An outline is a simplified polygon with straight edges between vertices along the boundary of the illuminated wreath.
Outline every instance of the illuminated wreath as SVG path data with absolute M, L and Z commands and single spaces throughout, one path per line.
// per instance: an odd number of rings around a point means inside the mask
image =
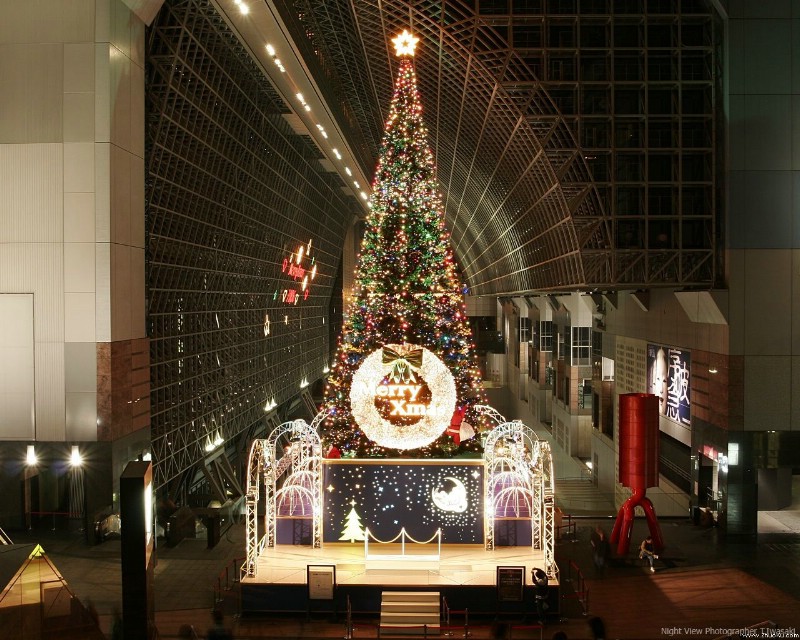
M 449 369 L 433 352 L 415 345 L 387 345 L 382 349 L 376 350 L 367 357 L 353 375 L 350 396 L 352 414 L 359 427 L 368 438 L 383 447 L 401 449 L 413 449 L 427 445 L 440 436 L 450 423 L 456 405 L 456 389 L 454 379 Z M 430 389 L 431 397 L 425 415 L 415 424 L 396 424 L 381 416 L 375 404 L 377 386 L 388 376 L 397 376 L 398 362 L 396 358 L 386 356 L 385 352 L 397 355 L 403 360 L 400 369 L 410 366 L 416 376 L 422 379 Z M 415 358 L 410 361 L 403 358 L 403 354 L 412 353 L 416 355 L 421 349 L 421 363 Z

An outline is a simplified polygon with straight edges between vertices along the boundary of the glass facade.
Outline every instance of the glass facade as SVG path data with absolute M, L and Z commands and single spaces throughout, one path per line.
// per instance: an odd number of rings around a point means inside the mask
M 157 488 L 176 482 L 203 457 L 218 437 L 232 444 L 238 435 L 263 428 L 265 408 L 288 401 L 300 393 L 302 384 L 318 379 L 329 362 L 329 327 L 325 325 L 347 224 L 356 216 L 358 204 L 343 193 L 340 177 L 324 171 L 319 150 L 308 138 L 295 134 L 283 115 L 289 111 L 211 4 L 200 0 L 166 3 L 148 33 L 146 142 L 148 323 L 151 340 L 152 441 Z

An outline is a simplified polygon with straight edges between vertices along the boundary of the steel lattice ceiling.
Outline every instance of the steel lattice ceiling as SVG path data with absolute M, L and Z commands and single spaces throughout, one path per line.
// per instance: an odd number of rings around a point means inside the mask
M 713 13 L 701 1 L 650 0 L 646 3 L 597 0 L 580 3 L 590 11 L 578 16 L 576 0 L 500 0 L 467 2 L 448 0 L 298 0 L 292 4 L 276 2 L 299 40 L 307 40 L 328 78 L 329 97 L 343 108 L 374 163 L 398 65 L 391 49 L 391 37 L 409 26 L 421 40 L 416 58 L 416 68 L 454 248 L 472 293 L 479 295 L 543 291 L 711 284 L 718 270 L 715 257 L 714 144 L 711 132 L 693 152 L 702 168 L 693 175 L 681 133 L 684 121 L 712 131 L 715 117 L 712 106 L 686 107 L 688 56 L 683 35 L 698 24 L 708 37 L 687 51 L 709 56 L 693 85 L 710 94 L 714 88 Z M 663 120 L 677 132 L 653 160 L 645 135 L 632 150 L 618 134 L 627 117 L 646 132 Z M 592 115 L 589 88 L 620 98 L 599 115 L 609 140 L 591 143 L 580 139 L 584 119 Z M 588 63 L 597 58 L 613 69 L 596 84 L 586 84 Z M 653 112 L 657 92 L 674 92 L 677 107 L 667 114 Z M 623 87 L 621 65 L 637 55 L 644 70 Z M 599 29 L 600 46 L 588 53 L 577 42 L 592 35 L 584 25 Z M 676 168 L 663 185 L 654 186 L 656 161 Z M 623 53 L 612 45 L 628 32 L 643 35 Z M 639 101 L 630 114 L 623 113 L 623 89 Z M 694 182 L 702 205 L 686 204 L 694 192 L 680 183 Z M 670 40 L 654 49 L 646 44 L 663 31 Z M 613 168 L 604 176 L 604 165 L 589 168 L 592 162 L 606 162 Z M 638 162 L 642 168 L 624 176 L 623 169 Z M 634 198 L 633 211 L 619 205 Z M 510 45 L 526 37 L 525 49 Z M 586 146 L 602 147 L 598 155 Z M 567 67 L 554 67 L 560 58 Z M 656 202 L 667 203 L 656 212 Z

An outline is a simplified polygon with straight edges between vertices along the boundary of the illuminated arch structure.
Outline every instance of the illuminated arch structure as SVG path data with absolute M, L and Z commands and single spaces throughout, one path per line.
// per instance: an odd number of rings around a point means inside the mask
M 533 430 L 519 421 L 506 421 L 493 407 L 481 406 L 477 409 L 497 423 L 487 436 L 484 446 L 486 477 L 484 507 L 485 529 L 485 549 L 492 550 L 495 544 L 495 521 L 503 518 L 530 519 L 532 547 L 543 551 L 545 570 L 549 578 L 557 578 L 557 569 L 554 558 L 554 477 L 551 453 L 549 443 L 538 439 Z
M 321 441 L 316 429 L 318 415 L 310 426 L 302 419 L 284 423 L 274 430 L 268 439 L 254 440 L 249 454 L 246 496 L 246 534 L 247 556 L 243 569 L 246 576 L 253 578 L 256 574 L 256 564 L 258 556 L 265 547 L 275 547 L 278 517 L 309 517 L 312 524 L 312 547 L 321 548 L 322 536 L 322 454 Z M 258 537 L 258 506 L 262 481 L 265 500 L 263 537 Z M 278 480 L 284 478 L 279 490 Z
M 275 547 L 278 517 L 307 517 L 312 521 L 312 547 L 322 547 L 322 449 L 318 428 L 324 418 L 324 412 L 320 412 L 309 425 L 302 419 L 281 424 L 267 439 L 254 440 L 250 450 L 246 496 L 247 556 L 243 570 L 246 577 L 255 577 L 258 557 L 265 547 Z M 554 558 L 554 477 L 549 443 L 538 439 L 532 430 L 519 421 L 508 421 L 493 408 L 482 405 L 476 408 L 496 424 L 484 442 L 486 475 L 484 502 L 485 532 L 485 550 L 494 550 L 495 520 L 503 518 L 530 519 L 532 547 L 543 551 L 545 570 L 550 578 L 556 578 L 558 570 Z M 258 506 L 262 481 L 265 489 L 264 536 L 258 538 Z

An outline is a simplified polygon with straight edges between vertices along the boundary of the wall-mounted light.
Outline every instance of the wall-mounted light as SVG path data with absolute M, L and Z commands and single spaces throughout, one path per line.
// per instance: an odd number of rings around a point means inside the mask
M 70 465 L 74 467 L 79 467 L 82 463 L 82 458 L 79 449 L 78 445 L 72 445 L 71 450 L 70 461 Z
M 209 437 L 207 439 L 207 443 L 205 446 L 205 451 L 209 453 L 224 443 L 224 440 L 218 432 L 215 438 L 212 442 Z
M 712 366 L 708 370 L 709 373 L 714 374 L 718 373 L 718 369 L 717 368 Z
M 37 459 L 34 445 L 27 445 L 26 456 L 26 464 L 29 466 L 35 466 L 37 463 Z

